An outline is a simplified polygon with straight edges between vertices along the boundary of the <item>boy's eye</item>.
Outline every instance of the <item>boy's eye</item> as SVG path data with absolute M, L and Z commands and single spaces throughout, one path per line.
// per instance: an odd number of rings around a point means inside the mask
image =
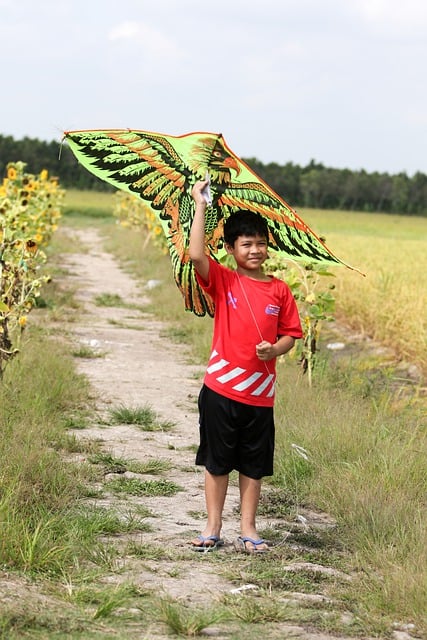
M 255 243 L 249 242 L 242 242 L 241 245 L 243 247 L 249 247 L 253 246 L 258 247 L 262 247 L 266 246 L 267 243 L 265 242 L 259 242 Z

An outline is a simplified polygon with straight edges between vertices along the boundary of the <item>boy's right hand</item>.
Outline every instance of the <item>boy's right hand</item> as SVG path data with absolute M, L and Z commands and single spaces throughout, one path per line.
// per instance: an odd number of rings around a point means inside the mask
M 203 280 L 208 281 L 209 277 L 209 261 L 206 254 L 205 241 L 205 214 L 207 203 L 202 191 L 209 182 L 205 180 L 196 182 L 192 189 L 191 193 L 196 205 L 190 231 L 189 248 L 189 256 L 197 272 Z
M 197 206 L 198 205 L 202 205 L 207 206 L 206 200 L 202 192 L 204 188 L 205 189 L 209 182 L 209 180 L 202 180 L 204 181 L 199 181 L 194 184 L 191 194 Z

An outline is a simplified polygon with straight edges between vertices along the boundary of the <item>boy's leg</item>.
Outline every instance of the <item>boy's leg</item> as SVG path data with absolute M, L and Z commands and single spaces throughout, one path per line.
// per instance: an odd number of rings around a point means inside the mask
M 222 525 L 222 515 L 227 491 L 228 487 L 229 475 L 214 475 L 205 469 L 205 498 L 207 513 L 207 523 L 201 535 L 204 537 L 211 536 L 215 536 L 220 537 Z M 203 543 L 200 539 L 196 539 L 191 542 L 195 546 L 206 546 L 213 543 L 207 542 Z
M 241 473 L 240 472 L 239 477 L 240 501 L 241 517 L 240 521 L 241 527 L 241 537 L 249 537 L 255 540 L 259 539 L 256 527 L 256 515 L 260 497 L 261 487 L 261 480 L 251 478 Z M 256 546 L 257 550 L 263 550 L 268 549 L 268 545 L 264 543 Z M 248 540 L 245 544 L 248 550 L 254 550 L 255 546 Z

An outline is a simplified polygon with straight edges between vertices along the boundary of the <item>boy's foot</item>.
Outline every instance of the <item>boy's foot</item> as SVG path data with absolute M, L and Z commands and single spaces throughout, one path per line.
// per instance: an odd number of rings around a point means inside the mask
M 196 539 L 191 541 L 190 543 L 195 551 L 205 552 L 212 551 L 224 545 L 224 541 L 215 535 L 207 536 L 199 535 Z
M 242 552 L 250 554 L 255 554 L 266 553 L 269 551 L 269 547 L 265 540 L 261 538 L 256 539 L 248 536 L 239 536 L 236 541 L 235 545 L 236 551 Z

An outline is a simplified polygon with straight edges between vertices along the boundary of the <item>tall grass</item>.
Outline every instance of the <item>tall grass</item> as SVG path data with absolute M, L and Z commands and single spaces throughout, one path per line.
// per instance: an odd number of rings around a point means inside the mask
M 87 394 L 86 382 L 74 373 L 72 362 L 64 354 L 60 346 L 47 341 L 40 331 L 33 329 L 28 343 L 23 345 L 22 353 L 9 365 L 0 389 L 0 429 L 2 436 L 0 440 L 0 456 L 2 461 L 0 473 L 0 560 L 3 565 L 33 569 L 49 569 L 58 564 L 59 557 L 68 554 L 70 540 L 61 539 L 59 521 L 77 498 L 79 487 L 77 472 L 62 460 L 60 450 L 64 441 L 66 418 L 83 404 Z
M 301 379 L 293 379 L 286 370 L 286 382 L 280 383 L 276 409 L 277 421 L 277 447 L 275 481 L 294 497 L 296 503 L 312 503 L 330 513 L 337 521 L 341 539 L 362 577 L 361 583 L 354 582 L 354 600 L 371 614 L 381 612 L 426 624 L 425 605 L 427 598 L 427 568 L 426 564 L 427 526 L 425 499 L 427 492 L 427 475 L 424 468 L 427 455 L 427 431 L 421 412 L 406 408 L 397 412 L 389 402 L 375 403 L 372 398 L 364 398 L 352 393 L 352 388 L 340 389 L 331 386 L 327 374 L 309 391 Z M 301 466 L 295 482 L 295 462 L 292 447 L 293 442 L 307 449 L 309 459 Z

